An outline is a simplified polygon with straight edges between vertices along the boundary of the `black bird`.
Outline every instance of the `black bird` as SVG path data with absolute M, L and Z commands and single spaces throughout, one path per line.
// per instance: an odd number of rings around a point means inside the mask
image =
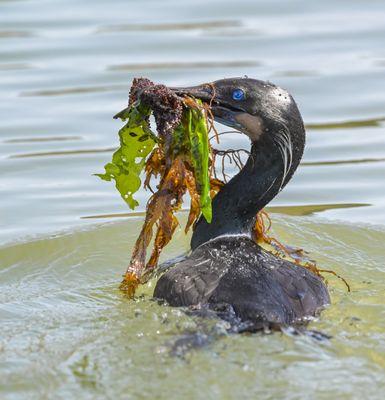
M 198 86 L 172 89 L 179 95 L 189 95 L 211 104 L 215 120 L 242 132 L 251 139 L 250 155 L 244 168 L 225 185 L 213 200 L 213 216 L 211 224 L 201 217 L 194 228 L 191 243 L 192 254 L 172 267 L 160 277 L 155 288 L 154 297 L 165 300 L 170 306 L 202 306 L 215 311 L 225 319 L 232 316 L 250 331 L 268 328 L 277 328 L 299 324 L 316 315 L 330 300 L 326 286 L 320 278 L 305 268 L 275 256 L 262 248 L 252 240 L 252 232 L 257 212 L 267 205 L 286 185 L 299 165 L 305 145 L 305 131 L 301 115 L 293 98 L 287 91 L 271 83 L 245 77 L 225 79 Z

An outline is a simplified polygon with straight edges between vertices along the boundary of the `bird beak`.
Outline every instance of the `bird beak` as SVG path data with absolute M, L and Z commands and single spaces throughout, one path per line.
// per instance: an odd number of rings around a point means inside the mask
M 215 94 L 214 90 L 212 86 L 213 85 L 206 83 L 208 84 L 197 85 L 199 86 L 185 87 L 170 87 L 170 88 L 173 92 L 179 96 L 190 96 L 201 100 L 207 103 L 208 103 L 212 100 L 214 100 Z
M 170 87 L 169 89 L 173 91 L 177 95 L 181 97 L 188 96 L 194 97 L 194 98 L 202 100 L 204 102 L 209 103 L 213 96 L 213 90 L 210 84 L 202 84 L 202 85 L 191 87 Z M 118 113 L 112 118 L 116 119 L 120 118 L 125 119 L 130 108 L 129 106 Z
M 173 87 L 169 89 L 173 90 L 178 96 L 190 96 L 194 98 L 199 99 L 206 103 L 211 105 L 211 110 L 215 120 L 220 123 L 233 128 L 241 130 L 242 126 L 237 120 L 238 115 L 245 112 L 243 110 L 231 106 L 221 99 L 219 93 L 216 93 L 215 88 L 212 84 L 206 83 L 201 85 L 189 87 Z
M 217 93 L 213 84 L 206 83 L 200 85 L 188 87 L 170 87 L 170 89 L 177 95 L 181 97 L 188 96 L 198 99 L 206 103 L 211 105 L 211 110 L 215 120 L 220 123 L 240 131 L 245 131 L 244 126 L 241 122 L 241 117 L 247 113 L 240 108 L 237 108 L 227 103 L 221 97 L 219 93 Z M 128 107 L 115 115 L 114 118 L 126 119 L 130 108 Z

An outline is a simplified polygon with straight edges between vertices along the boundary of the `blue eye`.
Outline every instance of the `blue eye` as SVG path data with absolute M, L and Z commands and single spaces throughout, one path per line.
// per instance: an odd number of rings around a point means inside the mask
M 245 98 L 245 94 L 243 90 L 241 89 L 237 89 L 233 91 L 232 96 L 233 100 L 239 101 L 244 99 Z

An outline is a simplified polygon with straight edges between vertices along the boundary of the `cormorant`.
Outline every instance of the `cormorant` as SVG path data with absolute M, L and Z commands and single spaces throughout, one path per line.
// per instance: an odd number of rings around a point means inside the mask
M 214 198 L 212 203 L 213 215 L 212 222 L 208 223 L 202 216 L 194 228 L 191 243 L 192 254 L 172 267 L 160 277 L 155 288 L 154 297 L 165 300 L 170 306 L 201 306 L 213 310 L 226 319 L 226 315 L 231 315 L 251 331 L 299 324 L 316 315 L 330 300 L 327 288 L 321 278 L 303 267 L 275 256 L 258 245 L 251 237 L 257 212 L 267 205 L 286 185 L 299 165 L 305 145 L 305 131 L 301 115 L 293 98 L 287 91 L 271 83 L 245 77 L 218 80 L 212 83 L 191 87 L 172 89 L 179 95 L 190 95 L 210 104 L 215 120 L 246 134 L 251 140 L 250 156 L 244 168 L 227 183 Z

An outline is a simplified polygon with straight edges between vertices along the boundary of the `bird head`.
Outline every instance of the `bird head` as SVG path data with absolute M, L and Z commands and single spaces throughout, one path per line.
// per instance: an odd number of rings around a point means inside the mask
M 294 135 L 298 130 L 300 134 L 304 134 L 302 119 L 293 97 L 285 90 L 269 82 L 243 77 L 245 78 L 230 78 L 218 80 L 213 82 L 191 87 L 172 88 L 176 94 L 191 96 L 210 104 L 212 112 L 216 121 L 246 134 L 253 143 L 268 135 L 275 135 L 281 131 L 285 135 Z

